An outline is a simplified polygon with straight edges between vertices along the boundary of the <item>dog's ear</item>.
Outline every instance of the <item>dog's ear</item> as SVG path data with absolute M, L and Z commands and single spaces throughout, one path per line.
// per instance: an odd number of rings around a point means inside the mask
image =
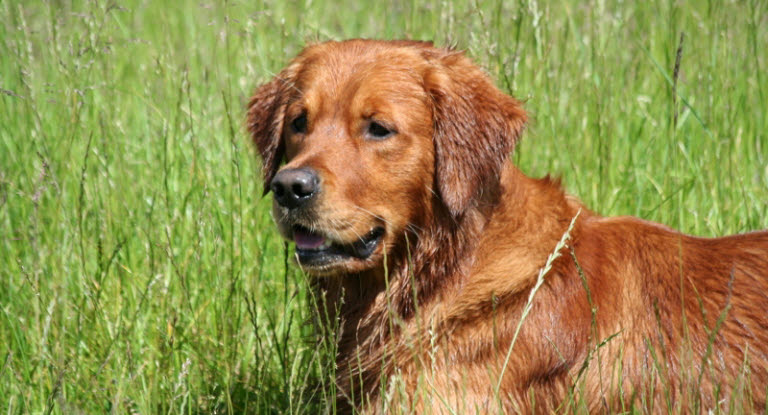
M 425 86 L 433 101 L 435 161 L 435 183 L 443 202 L 453 217 L 460 217 L 481 195 L 497 190 L 502 167 L 520 136 L 526 121 L 526 115 L 519 102 L 497 89 L 485 73 L 460 52 L 446 50 L 438 55 L 433 48 L 426 57 L 432 64 L 425 77 Z
M 264 183 L 264 194 L 269 192 L 270 184 L 279 167 L 284 155 L 284 145 L 281 137 L 284 123 L 285 109 L 294 85 L 297 63 L 293 63 L 269 82 L 260 86 L 249 101 L 247 112 L 247 128 L 262 158 L 262 172 Z

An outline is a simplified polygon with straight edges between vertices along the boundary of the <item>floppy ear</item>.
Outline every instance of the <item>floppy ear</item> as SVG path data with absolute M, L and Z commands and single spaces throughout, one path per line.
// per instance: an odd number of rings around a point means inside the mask
M 293 84 L 295 69 L 295 65 L 291 65 L 269 82 L 260 86 L 248 103 L 247 122 L 247 128 L 262 158 L 262 172 L 264 183 L 264 194 L 269 193 L 269 185 L 277 171 L 284 155 L 284 146 L 281 138 L 284 120 L 284 113 Z
M 434 65 L 425 77 L 425 85 L 433 100 L 435 163 L 435 183 L 443 202 L 453 217 L 458 218 L 483 194 L 497 190 L 502 167 L 522 132 L 527 117 L 519 102 L 497 89 L 486 74 L 461 53 L 448 50 L 440 56 L 429 59 Z

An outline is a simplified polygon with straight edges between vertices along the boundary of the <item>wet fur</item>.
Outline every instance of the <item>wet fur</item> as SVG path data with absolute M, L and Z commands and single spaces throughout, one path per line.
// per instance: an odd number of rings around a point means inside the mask
M 386 242 L 370 260 L 313 279 L 323 309 L 340 318 L 337 361 L 340 412 L 384 412 L 384 401 L 401 408 L 447 414 L 449 406 L 459 413 L 498 411 L 513 412 L 570 411 L 569 403 L 580 401 L 591 412 L 614 412 L 635 405 L 654 412 L 689 411 L 744 405 L 746 411 L 764 410 L 768 376 L 768 231 L 713 239 L 695 238 L 660 225 L 629 217 L 603 218 L 563 191 L 557 180 L 527 178 L 508 159 L 527 119 L 519 102 L 497 90 L 487 76 L 459 51 L 435 48 L 428 43 L 353 40 L 310 45 L 271 81 L 257 89 L 248 106 L 248 128 L 262 158 L 264 181 L 268 184 L 284 160 L 287 167 L 312 166 L 325 178 L 322 198 L 310 214 L 313 226 L 331 228 L 339 238 L 352 238 L 376 222 L 387 225 Z M 500 383 L 499 376 L 523 307 L 540 269 L 579 211 L 569 242 L 534 299 Z M 370 143 L 355 135 L 357 119 L 367 108 L 386 108 L 396 125 L 404 126 L 390 142 Z M 297 102 L 305 106 L 315 124 L 307 139 L 286 139 L 286 123 Z

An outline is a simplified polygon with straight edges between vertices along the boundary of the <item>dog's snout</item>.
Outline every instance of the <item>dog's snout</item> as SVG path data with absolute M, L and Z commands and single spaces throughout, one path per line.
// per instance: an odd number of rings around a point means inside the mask
M 296 168 L 283 170 L 277 173 L 271 183 L 270 187 L 278 204 L 284 207 L 293 209 L 303 206 L 317 194 L 319 189 L 319 180 L 316 171 L 310 168 Z

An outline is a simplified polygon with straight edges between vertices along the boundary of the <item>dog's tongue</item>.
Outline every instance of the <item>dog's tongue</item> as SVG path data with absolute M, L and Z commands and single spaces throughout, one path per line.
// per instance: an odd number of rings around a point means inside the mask
M 302 249 L 315 249 L 321 246 L 325 242 L 325 238 L 321 235 L 314 234 L 307 231 L 299 229 L 294 229 L 294 240 L 297 248 Z

